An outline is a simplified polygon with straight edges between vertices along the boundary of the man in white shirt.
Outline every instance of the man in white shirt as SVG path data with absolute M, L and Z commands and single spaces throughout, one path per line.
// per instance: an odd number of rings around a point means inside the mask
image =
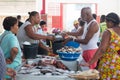
M 84 26 L 83 32 L 81 38 L 82 39 L 77 39 L 74 41 L 81 43 L 81 46 L 83 50 L 83 57 L 86 62 L 89 62 L 93 57 L 98 47 L 97 44 L 99 37 L 100 33 L 100 29 L 98 24 L 96 20 L 93 18 L 91 9 L 88 7 L 86 7 L 82 9 L 81 12 L 81 16 L 82 20 L 86 21 L 87 24 Z M 93 64 L 88 68 L 93 69 L 96 67 L 97 63 L 96 61 L 94 64 Z
M 83 50 L 83 55 L 82 55 L 85 61 L 88 62 L 92 59 L 98 47 L 97 44 L 99 37 L 100 33 L 100 29 L 96 20 L 93 18 L 91 9 L 88 7 L 84 7 L 81 11 L 81 16 L 82 20 L 86 22 L 84 26 L 85 27 L 81 27 L 83 28 L 75 34 L 74 35 L 81 35 L 81 39 L 78 39 L 78 38 L 73 41 L 78 42 L 80 43 Z M 97 63 L 96 61 L 94 64 L 93 64 L 88 68 L 93 69 L 96 67 Z M 68 33 L 69 35 L 73 35 L 71 33 L 70 34 Z

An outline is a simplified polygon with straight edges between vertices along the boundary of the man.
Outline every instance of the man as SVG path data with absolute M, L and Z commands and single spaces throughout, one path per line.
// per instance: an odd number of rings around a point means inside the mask
M 93 17 L 96 21 L 97 15 L 96 14 L 92 14 Z
M 83 57 L 86 62 L 89 62 L 92 58 L 94 55 L 94 54 L 96 51 L 98 47 L 97 44 L 99 37 L 100 31 L 97 21 L 93 18 L 91 9 L 88 7 L 86 7 L 82 9 L 81 12 L 81 16 L 82 20 L 86 21 L 87 24 L 84 26 L 83 33 L 81 37 L 81 39 L 77 39 L 74 41 L 81 43 L 81 46 L 83 50 Z M 94 69 L 96 67 L 96 63 L 98 62 L 95 62 L 94 64 L 90 66 L 90 69 Z
M 77 32 L 78 31 L 80 27 L 79 28 L 79 23 L 76 19 L 73 24 L 74 25 L 74 29 L 71 30 L 71 32 Z
M 20 27 L 23 23 L 22 21 L 21 23 L 21 16 L 19 15 L 17 16 L 18 24 L 19 29 Z
M 79 23 L 76 25 L 79 25 L 79 28 L 73 31 L 65 33 L 64 35 L 64 33 L 62 34 L 65 38 L 66 33 L 68 35 L 76 36 L 73 38 L 80 38 L 83 32 L 84 27 L 85 23 L 85 21 L 84 21 L 80 18 L 79 17 L 77 22 Z M 63 43 L 64 46 L 69 40 L 70 42 L 71 38 L 66 38 L 64 42 Z M 76 23 L 75 21 L 74 23 Z
M 105 15 L 101 15 L 100 22 L 100 38 L 101 38 L 103 33 L 107 28 L 107 26 L 105 20 L 106 19 Z
M 91 9 L 88 7 L 84 7 L 81 11 L 81 16 L 82 20 L 86 22 L 84 26 L 76 35 L 79 34 L 77 35 L 82 35 L 81 38 L 82 39 L 75 39 L 73 40 L 80 43 L 83 50 L 83 55 L 82 55 L 85 61 L 88 62 L 91 60 L 94 55 L 94 54 L 96 51 L 98 47 L 97 44 L 99 37 L 100 31 L 97 21 L 93 18 Z M 88 68 L 93 69 L 96 67 L 96 63 L 98 62 L 96 62 Z
M 79 17 L 78 21 L 74 21 L 75 27 L 77 29 L 72 30 L 71 32 L 67 32 L 66 34 L 74 36 L 81 36 L 83 34 L 84 24 L 85 26 L 85 21 L 84 21 L 80 18 Z M 78 27 L 79 27 L 79 28 L 78 29 Z M 64 34 L 63 35 L 64 37 Z M 68 40 L 69 40 L 69 39 L 68 38 Z

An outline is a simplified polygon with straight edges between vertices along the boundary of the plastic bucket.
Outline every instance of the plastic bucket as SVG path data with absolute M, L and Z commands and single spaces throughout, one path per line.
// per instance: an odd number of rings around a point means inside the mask
M 38 52 L 38 44 L 32 44 L 30 45 L 23 45 L 23 52 L 25 59 L 32 59 L 36 58 L 36 56 Z
M 66 43 L 65 46 L 71 46 L 75 48 L 78 48 L 80 45 L 80 43 L 72 41 L 70 41 Z
M 64 45 L 63 44 L 58 42 L 54 42 L 52 45 L 53 51 L 54 54 L 58 54 L 57 51 L 57 50 L 61 49 Z

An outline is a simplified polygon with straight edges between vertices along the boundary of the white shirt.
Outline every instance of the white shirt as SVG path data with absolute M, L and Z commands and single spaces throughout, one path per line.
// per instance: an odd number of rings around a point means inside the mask
M 84 52 L 84 50 L 89 50 L 98 48 L 97 43 L 99 39 L 100 31 L 100 27 L 99 29 L 93 36 L 88 43 L 89 44 L 81 44 L 81 46 Z M 84 40 L 87 33 L 88 29 L 91 24 L 91 23 L 95 21 L 96 23 L 98 22 L 94 19 L 92 20 L 87 24 L 85 24 L 84 29 L 83 35 L 81 36 L 82 40 L 83 38 Z
M 19 29 L 17 36 L 19 43 L 21 47 L 22 48 L 23 48 L 23 44 L 26 40 L 27 41 L 31 43 L 37 43 L 38 41 L 39 40 L 34 40 L 28 37 L 26 33 L 25 28 L 26 26 L 32 24 L 28 21 L 26 21 Z M 36 29 L 37 28 L 33 27 L 33 30 L 36 34 Z

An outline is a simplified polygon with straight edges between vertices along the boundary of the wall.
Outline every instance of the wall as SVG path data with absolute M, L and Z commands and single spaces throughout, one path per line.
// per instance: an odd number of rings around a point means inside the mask
M 42 0 L 36 0 L 36 9 L 39 13 L 42 9 Z
M 57 4 L 64 3 L 96 3 L 97 5 L 97 15 L 100 16 L 103 14 L 107 15 L 108 13 L 113 12 L 117 13 L 119 16 L 120 12 L 120 0 L 46 0 L 46 14 L 51 17 L 48 19 L 51 20 L 51 21 L 48 21 L 48 24 L 52 23 L 52 18 L 51 16 L 60 16 L 60 8 L 59 10 L 60 5 Z M 55 10 L 51 10 L 50 8 L 52 5 L 53 8 L 52 9 L 55 7 L 58 7 L 58 10 L 54 9 Z M 54 14 L 51 15 L 50 11 L 51 13 L 53 11 Z M 52 24 L 47 26 L 52 27 Z M 63 22 L 63 26 L 65 25 L 67 25 Z M 63 21 L 66 19 L 64 17 Z M 57 15 L 56 13 L 57 11 Z
M 50 30 L 52 27 L 52 20 L 56 20 L 51 18 L 53 17 L 51 16 L 57 16 L 59 17 L 61 13 L 60 12 L 60 5 L 61 7 L 60 3 L 95 3 L 99 4 L 97 6 L 97 15 L 108 14 L 110 12 L 117 12 L 115 13 L 120 14 L 120 0 L 46 0 L 46 8 L 47 20 L 48 22 L 47 23 Z M 23 22 L 27 17 L 28 14 L 26 14 L 30 11 L 37 10 L 39 13 L 42 9 L 42 0 L 0 0 L 0 26 L 1 27 L 3 25 L 1 25 L 4 18 L 5 17 L 9 15 L 11 15 L 15 16 L 19 14 L 22 15 L 23 19 L 22 17 Z M 1 28 L 0 27 L 0 32 L 1 32 Z
M 119 7 L 120 3 L 119 4 L 120 1 L 118 0 L 100 0 L 98 4 L 98 15 L 104 14 L 108 14 L 110 12 L 116 12 L 118 15 L 120 12 L 120 5 Z
M 47 4 L 51 3 L 49 2 L 62 3 L 97 3 L 98 5 L 98 9 L 97 7 L 98 11 L 97 15 L 98 13 L 98 15 L 107 14 L 110 12 L 117 12 L 115 13 L 120 14 L 120 0 L 46 0 L 46 4 L 47 8 L 46 6 L 46 12 L 48 12 L 47 9 L 48 8 Z
M 0 0 L 0 8 L 1 12 L 0 10 L 0 15 L 2 14 L 7 15 L 12 14 L 16 14 L 21 13 L 19 14 L 26 15 L 27 13 L 28 12 L 34 10 L 40 11 L 42 8 L 42 0 Z M 98 5 L 98 15 L 100 15 L 104 13 L 104 14 L 108 14 L 107 13 L 112 11 L 117 13 L 120 14 L 120 0 L 46 0 L 46 10 L 47 14 L 49 12 L 48 9 L 48 5 L 50 5 L 49 3 L 53 2 L 56 3 L 97 3 Z
M 30 12 L 34 10 L 36 10 L 35 0 L 0 0 L 0 32 L 4 31 L 3 30 L 2 24 L 3 20 L 6 16 L 15 16 L 16 18 L 16 15 L 21 15 L 22 17 L 22 21 L 25 21 L 26 18 L 28 18 L 28 12 Z
M 118 9 L 119 7 L 118 11 L 119 17 L 120 15 L 120 0 L 118 0 Z
M 67 3 L 69 4 L 66 3 L 64 4 L 63 5 L 63 26 L 64 30 L 71 31 L 74 27 L 73 23 L 74 21 L 75 20 L 79 20 L 77 19 L 81 16 L 80 13 L 81 13 L 80 10 L 84 7 L 86 6 L 89 7 L 87 6 L 91 7 L 92 11 L 92 13 L 96 13 L 96 4 L 88 4 L 90 3 L 85 4 L 77 3 L 79 4 L 73 3 L 74 4 L 69 3 L 71 4 Z M 65 10 L 64 11 L 64 9 L 65 9 Z
M 1 12 L 0 10 L 0 15 L 18 15 L 19 14 L 23 15 L 27 15 L 27 13 L 36 9 L 36 7 L 35 3 L 36 5 L 35 0 L 0 0 L 0 8 Z

